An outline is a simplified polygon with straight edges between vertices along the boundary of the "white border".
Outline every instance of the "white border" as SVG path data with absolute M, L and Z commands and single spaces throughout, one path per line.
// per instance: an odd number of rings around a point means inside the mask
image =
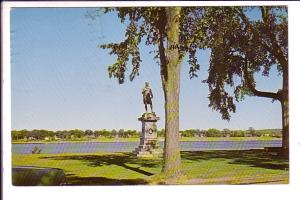
M 3 92 L 3 130 L 2 134 L 3 138 L 3 154 L 4 160 L 3 164 L 4 168 L 4 199 L 17 199 L 44 200 L 65 199 L 80 200 L 89 198 L 102 199 L 141 199 L 145 200 L 160 199 L 185 199 L 189 198 L 210 199 L 241 199 L 245 200 L 250 199 L 270 199 L 274 200 L 279 199 L 299 199 L 300 173 L 300 132 L 297 133 L 300 129 L 297 115 L 298 103 L 300 99 L 297 87 L 300 74 L 300 63 L 296 56 L 299 57 L 300 35 L 299 23 L 300 15 L 300 2 L 294 2 L 277 1 L 271 2 L 247 2 L 243 1 L 233 2 L 192 2 L 194 1 L 184 2 L 175 1 L 167 2 L 127 2 L 52 2 L 2 2 L 2 9 L 3 16 L 2 20 L 3 52 L 2 56 L 3 62 L 3 78 L 2 82 Z M 244 186 L 232 186 L 230 185 L 218 186 L 153 186 L 95 187 L 90 186 L 86 187 L 81 186 L 63 187 L 13 187 L 11 184 L 11 147 L 10 134 L 11 120 L 10 83 L 10 8 L 15 7 L 81 7 L 138 6 L 152 6 L 204 6 L 239 5 L 289 5 L 289 50 L 290 81 L 290 122 L 290 147 L 291 151 L 290 162 L 290 184 L 286 185 Z
M 105 1 L 101 2 L 93 1 L 95 2 L 83 1 L 79 1 L 75 2 L 69 1 L 63 2 L 65 1 L 49 1 L 37 2 L 31 1 L 21 2 L 4 2 L 5 7 L 98 7 L 127 7 L 133 6 L 137 7 L 152 6 L 230 6 L 237 5 L 235 6 L 244 5 L 285 5 L 292 4 L 292 2 L 280 1 L 223 1 Z

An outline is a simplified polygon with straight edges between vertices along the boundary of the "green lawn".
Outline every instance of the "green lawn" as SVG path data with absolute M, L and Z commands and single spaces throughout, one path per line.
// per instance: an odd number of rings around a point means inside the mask
M 67 183 L 70 185 L 118 185 L 155 184 L 160 184 L 157 174 L 161 171 L 162 163 L 162 159 L 146 159 L 136 158 L 132 153 L 99 153 L 77 154 L 22 154 L 13 155 L 12 160 L 12 164 L 18 166 L 29 166 L 44 167 L 59 168 L 64 170 L 67 177 Z M 227 151 L 182 152 L 183 170 L 185 174 L 184 179 L 180 180 L 179 184 L 277 184 L 288 183 L 289 172 L 288 171 L 288 159 L 275 155 L 268 154 L 262 150 L 253 150 L 237 151 L 229 150 Z

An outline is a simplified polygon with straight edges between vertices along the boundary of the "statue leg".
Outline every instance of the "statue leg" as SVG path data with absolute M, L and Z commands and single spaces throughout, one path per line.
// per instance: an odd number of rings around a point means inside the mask
M 153 106 L 151 102 L 150 106 L 152 114 L 153 112 Z
M 145 109 L 147 113 L 147 104 L 143 104 L 145 105 Z

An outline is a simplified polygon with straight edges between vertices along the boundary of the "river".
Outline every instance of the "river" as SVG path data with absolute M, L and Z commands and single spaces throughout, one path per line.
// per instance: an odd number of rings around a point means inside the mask
M 32 149 L 36 146 L 40 148 L 42 154 L 50 154 L 73 153 L 84 153 L 107 152 L 130 152 L 134 150 L 138 146 L 139 142 L 80 142 L 76 143 L 67 142 L 63 143 L 40 143 L 12 144 L 12 154 L 30 154 Z M 266 147 L 281 147 L 281 140 L 271 140 L 267 141 L 257 140 L 251 141 L 195 141 L 181 142 L 181 151 L 191 151 L 214 150 L 239 150 L 256 149 L 260 149 Z M 160 142 L 160 146 L 163 147 L 163 142 Z

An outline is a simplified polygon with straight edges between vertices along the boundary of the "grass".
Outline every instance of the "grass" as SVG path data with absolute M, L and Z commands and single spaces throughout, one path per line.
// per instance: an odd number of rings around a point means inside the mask
M 12 156 L 12 164 L 16 166 L 27 166 L 46 167 L 63 169 L 66 175 L 68 185 L 126 185 L 149 184 L 160 184 L 157 174 L 162 170 L 162 159 L 148 159 L 136 158 L 132 153 L 89 153 L 87 154 L 17 154 Z M 288 183 L 289 172 L 288 171 L 288 159 L 283 157 L 268 154 L 262 150 L 251 150 L 237 151 L 230 150 L 226 151 L 209 151 L 193 152 L 187 151 L 181 153 L 182 157 L 182 166 L 185 178 L 180 181 L 180 184 L 279 184 Z
M 262 141 L 275 140 L 281 140 L 281 138 L 267 137 L 181 137 L 181 141 L 245 141 L 258 140 Z M 89 139 L 81 140 L 69 140 L 63 141 L 65 140 L 57 141 L 27 141 L 29 142 L 23 141 L 13 141 L 12 144 L 17 144 L 36 143 L 57 143 L 66 142 L 71 143 L 90 142 L 138 142 L 140 138 L 96 138 L 98 139 L 87 140 Z M 160 141 L 163 141 L 163 138 L 159 138 Z

